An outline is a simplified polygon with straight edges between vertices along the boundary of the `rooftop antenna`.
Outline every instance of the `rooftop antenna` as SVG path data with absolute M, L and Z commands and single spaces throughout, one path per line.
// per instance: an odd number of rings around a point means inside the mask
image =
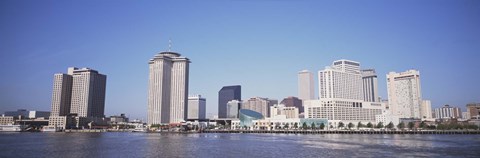
M 172 41 L 171 43 L 171 38 L 169 38 L 169 43 L 168 47 L 169 45 L 168 52 L 172 51 L 171 50 L 172 43 L 171 45 Z

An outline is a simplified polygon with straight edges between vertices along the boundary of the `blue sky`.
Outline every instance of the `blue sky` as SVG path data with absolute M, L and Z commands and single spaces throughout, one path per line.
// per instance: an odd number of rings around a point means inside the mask
M 480 0 L 453 0 L 355 1 L 264 0 L 196 1 L 71 1 L 25 1 L 1 0 L 0 8 L 0 112 L 25 108 L 31 110 L 50 110 L 53 73 L 65 72 L 69 66 L 94 68 L 107 76 L 106 115 L 125 113 L 132 118 L 145 118 L 147 106 L 148 62 L 155 54 L 168 48 L 168 39 L 172 38 L 174 50 L 191 59 L 190 80 L 190 94 L 203 94 L 207 99 L 207 113 L 217 114 L 217 92 L 223 85 L 242 84 L 242 95 L 244 99 L 257 96 L 279 99 L 297 95 L 297 72 L 306 68 L 315 73 L 337 59 L 348 59 L 361 62 L 362 68 L 375 68 L 378 74 L 380 96 L 387 97 L 385 75 L 390 71 L 404 71 L 411 68 L 420 70 L 423 98 L 432 100 L 433 108 L 448 104 L 464 108 L 468 102 L 480 102 L 480 51 Z

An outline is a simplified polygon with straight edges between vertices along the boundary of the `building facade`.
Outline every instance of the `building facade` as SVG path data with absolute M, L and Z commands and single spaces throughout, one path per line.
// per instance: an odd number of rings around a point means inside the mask
M 238 100 L 232 100 L 228 102 L 227 103 L 227 118 L 238 118 L 238 113 L 242 105 L 242 102 Z
M 228 118 L 227 115 L 227 103 L 232 100 L 236 100 L 240 101 L 241 99 L 241 86 L 239 85 L 234 85 L 232 86 L 226 86 L 222 87 L 220 91 L 218 93 L 218 118 Z
M 362 89 L 362 76 L 360 72 L 360 63 L 358 62 L 347 60 L 338 60 L 333 62 L 333 64 L 331 67 L 327 67 L 323 70 L 319 71 L 319 97 L 322 99 L 330 99 L 335 98 L 357 100 L 364 100 Z
M 270 118 L 273 118 L 280 115 L 285 115 L 287 119 L 294 118 L 299 118 L 299 109 L 295 107 L 288 107 L 282 104 L 277 104 L 275 105 L 270 107 Z
M 436 108 L 435 111 L 435 117 L 436 119 L 451 118 L 462 118 L 462 113 L 460 109 L 461 108 L 456 107 L 452 107 L 448 105 L 446 105 L 440 108 Z
M 314 83 L 313 74 L 307 70 L 303 70 L 298 73 L 298 95 L 301 100 L 310 100 L 314 99 L 315 92 L 314 89 Z
M 316 100 L 304 101 L 305 109 L 305 118 L 322 118 L 330 120 L 338 120 L 355 122 L 358 121 L 366 122 L 370 121 L 374 123 L 376 115 L 380 115 L 384 109 L 382 106 L 382 103 L 364 102 L 360 100 L 340 99 L 322 99 Z
M 69 72 L 73 72 L 71 73 L 73 79 L 72 86 L 72 92 L 70 112 L 76 114 L 80 117 L 104 117 L 105 101 L 106 79 L 106 75 L 101 74 L 97 71 L 92 69 L 86 68 L 79 69 L 77 68 L 69 68 Z
M 469 116 L 468 119 L 470 119 L 474 117 L 478 118 L 479 116 L 480 118 L 480 103 L 470 103 L 466 105 L 468 116 Z
M 64 116 L 70 113 L 71 102 L 72 92 L 72 87 L 73 79 L 72 75 L 68 74 L 64 74 L 58 73 L 60 74 L 54 74 L 54 78 L 52 95 L 51 110 L 51 116 Z
M 201 95 L 193 95 L 188 97 L 188 115 L 187 119 L 206 119 L 206 100 L 204 97 L 203 99 Z
M 401 73 L 391 72 L 386 75 L 387 79 L 387 87 L 389 103 L 388 102 L 389 108 L 392 112 L 393 115 L 397 115 L 401 118 L 414 118 L 416 119 L 421 118 L 421 110 L 422 98 L 420 82 L 420 75 L 419 71 L 415 70 L 409 70 Z
M 248 100 L 243 101 L 241 108 L 242 109 L 247 109 L 261 113 L 264 117 L 269 117 L 270 113 L 270 107 L 274 105 L 274 104 L 278 104 L 278 102 L 277 100 L 273 100 L 266 98 L 257 97 L 253 97 Z
M 299 112 L 299 113 L 303 113 L 304 111 L 303 102 L 299 98 L 291 96 L 288 97 L 283 99 L 280 103 L 281 104 L 285 105 L 287 107 L 294 107 L 298 108 Z
M 182 57 L 179 53 L 167 51 L 168 52 L 162 52 L 154 56 L 149 62 L 149 86 L 148 99 L 147 124 L 157 124 L 178 123 L 187 119 L 188 111 L 188 92 L 189 70 L 189 65 L 190 61 L 187 57 Z
M 431 105 L 431 101 L 429 100 L 423 100 L 421 106 L 420 111 L 421 109 L 421 118 L 424 119 L 429 119 L 433 118 Z
M 363 89 L 364 101 L 369 102 L 380 102 L 378 95 L 378 82 L 377 75 L 374 69 L 364 69 L 366 70 L 361 70 L 362 77 Z

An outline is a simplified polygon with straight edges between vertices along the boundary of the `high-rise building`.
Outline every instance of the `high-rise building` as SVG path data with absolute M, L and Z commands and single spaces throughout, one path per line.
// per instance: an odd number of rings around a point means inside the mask
M 466 105 L 468 116 L 469 116 L 468 119 L 470 119 L 474 117 L 479 118 L 480 116 L 480 103 L 470 103 Z
M 299 112 L 299 113 L 303 113 L 304 112 L 304 108 L 303 105 L 302 100 L 299 99 L 299 98 L 291 96 L 288 97 L 283 99 L 280 104 L 282 104 L 286 106 L 287 107 L 294 107 L 298 108 Z
M 360 63 L 358 62 L 347 60 L 338 60 L 334 61 L 332 67 L 327 67 L 323 70 L 319 71 L 319 94 L 320 98 L 331 99 L 336 98 L 358 100 L 363 100 L 362 85 L 362 76 L 360 72 Z
M 72 85 L 72 89 L 71 106 L 70 113 L 74 113 L 81 117 L 104 117 L 105 101 L 106 75 L 101 74 L 97 71 L 92 69 L 86 68 L 79 69 L 77 68 L 69 68 L 69 72 L 72 72 L 72 76 L 73 80 Z
M 253 97 L 248 100 L 243 101 L 241 108 L 242 109 L 247 109 L 261 113 L 264 117 L 269 117 L 270 113 L 270 106 L 272 106 L 279 103 L 277 102 L 279 101 L 266 98 L 257 97 Z
M 238 118 L 238 114 L 240 107 L 241 109 L 242 103 L 242 102 L 238 100 L 232 100 L 228 102 L 227 103 L 227 108 L 226 106 L 227 112 L 227 118 Z
M 363 86 L 363 89 L 364 101 L 371 102 L 380 102 L 378 95 L 378 81 L 376 73 L 374 69 L 364 69 L 366 70 L 361 70 Z
M 178 123 L 187 119 L 188 111 L 188 92 L 189 70 L 189 65 L 190 61 L 187 57 L 182 57 L 179 53 L 168 51 L 157 54 L 149 61 L 149 84 L 147 122 L 149 124 L 155 124 Z
M 424 119 L 431 119 L 433 117 L 432 113 L 431 102 L 430 100 L 423 100 L 421 106 L 421 118 Z
M 393 115 L 399 116 L 401 118 L 421 118 L 421 110 L 422 98 L 420 82 L 420 75 L 419 71 L 415 70 L 409 70 L 401 73 L 391 72 L 386 75 L 387 79 L 388 98 L 389 102 L 389 107 Z
M 460 108 L 456 107 L 451 107 L 448 105 L 446 105 L 440 108 L 436 108 L 435 111 L 435 118 L 439 119 L 446 118 L 462 118 L 461 112 Z
M 201 97 L 201 95 L 193 95 L 188 97 L 188 115 L 187 119 L 206 119 L 206 99 Z
M 71 113 L 76 114 L 80 117 L 104 117 L 105 99 L 106 79 L 106 75 L 101 74 L 97 71 L 89 68 L 80 68 L 70 67 L 68 70 L 68 74 L 55 74 L 54 77 L 53 89 L 52 93 L 51 116 L 65 116 Z
M 52 93 L 51 112 L 51 116 L 65 116 L 70 113 L 71 98 L 72 90 L 72 76 L 68 74 L 55 74 L 54 77 L 53 89 Z
M 240 101 L 241 99 L 241 86 L 239 85 L 235 85 L 231 86 L 224 86 L 218 93 L 218 118 L 227 118 L 227 103 L 232 100 L 236 100 Z
M 314 99 L 315 92 L 314 89 L 314 85 L 313 74 L 307 70 L 303 70 L 298 73 L 298 95 L 301 100 L 310 100 Z

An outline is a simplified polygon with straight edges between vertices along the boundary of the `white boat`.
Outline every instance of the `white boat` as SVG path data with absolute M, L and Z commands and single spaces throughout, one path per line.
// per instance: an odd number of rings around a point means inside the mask
M 44 132 L 60 132 L 61 130 L 62 129 L 55 126 L 44 126 L 41 131 Z
M 136 126 L 136 128 L 131 132 L 147 132 L 147 130 L 143 125 L 140 125 Z
M 8 124 L 10 125 L 0 125 L 0 132 L 19 132 L 24 131 L 25 127 L 21 125 L 14 125 Z

